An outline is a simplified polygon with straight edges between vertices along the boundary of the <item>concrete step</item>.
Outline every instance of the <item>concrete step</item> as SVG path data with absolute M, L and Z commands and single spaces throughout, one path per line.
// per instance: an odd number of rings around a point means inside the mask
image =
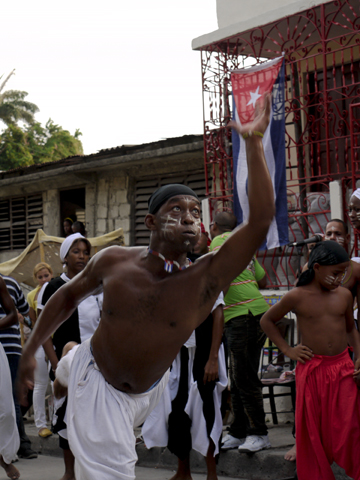
M 286 461 L 284 456 L 294 443 L 292 432 L 292 425 L 286 424 L 269 427 L 269 439 L 273 448 L 252 454 L 240 453 L 237 449 L 221 452 L 218 463 L 217 471 L 219 476 L 237 478 L 243 480 L 289 480 L 294 478 L 295 468 L 295 463 Z M 142 444 L 137 446 L 138 466 L 166 469 L 173 471 L 177 468 L 177 457 L 170 453 L 167 448 L 154 448 L 149 450 Z M 25 423 L 25 429 L 32 443 L 32 448 L 36 451 L 45 455 L 57 457 L 62 457 L 62 451 L 59 447 L 58 436 L 54 435 L 44 439 L 38 436 L 36 427 L 31 420 Z M 191 472 L 202 474 L 206 474 L 206 464 L 204 459 L 199 453 L 192 451 L 191 456 Z M 336 480 L 349 480 L 341 468 L 334 464 L 333 469 Z M 135 434 L 139 434 L 141 429 L 136 429 Z
M 218 475 L 251 480 L 277 480 L 294 479 L 295 464 L 283 459 L 287 449 L 271 449 L 251 454 L 240 453 L 236 450 L 221 452 L 218 464 L 217 471 Z M 138 459 L 138 465 L 147 467 L 154 466 L 158 468 L 172 469 L 176 469 L 177 462 L 177 458 L 169 452 L 167 448 L 153 448 L 148 451 L 144 445 L 137 446 Z M 193 451 L 191 454 L 191 471 L 195 473 L 206 473 L 206 466 L 204 458 L 198 453 Z

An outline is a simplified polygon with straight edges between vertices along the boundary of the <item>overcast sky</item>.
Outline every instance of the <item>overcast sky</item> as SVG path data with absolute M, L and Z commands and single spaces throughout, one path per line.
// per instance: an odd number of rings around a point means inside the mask
M 73 134 L 78 127 L 83 134 L 82 139 L 85 154 L 94 153 L 101 149 L 114 147 L 124 144 L 144 143 L 181 135 L 202 133 L 202 98 L 200 53 L 191 50 L 191 39 L 217 29 L 216 0 L 183 0 L 176 2 L 169 0 L 133 0 L 129 2 L 122 0 L 85 1 L 81 0 L 63 0 L 57 4 L 43 0 L 20 0 L 4 4 L 1 10 L 2 19 L 0 33 L 1 44 L 0 75 L 6 76 L 14 67 L 17 73 L 8 82 L 6 89 L 24 90 L 29 93 L 27 99 L 37 104 L 41 111 L 35 117 L 43 124 L 50 118 Z

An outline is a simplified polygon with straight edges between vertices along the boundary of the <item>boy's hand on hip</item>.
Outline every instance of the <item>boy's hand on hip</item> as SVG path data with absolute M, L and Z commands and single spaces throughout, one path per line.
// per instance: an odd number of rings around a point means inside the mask
M 314 355 L 311 349 L 304 345 L 300 344 L 295 347 L 291 347 L 286 351 L 285 355 L 292 359 L 293 360 L 298 361 L 304 365 L 306 361 L 311 360 Z
M 360 358 L 355 361 L 353 377 L 356 384 L 360 389 Z

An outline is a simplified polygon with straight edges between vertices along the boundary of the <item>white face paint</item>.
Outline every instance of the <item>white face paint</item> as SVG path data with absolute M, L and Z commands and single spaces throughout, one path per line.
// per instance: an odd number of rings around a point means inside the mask
M 161 216 L 161 228 L 164 233 L 167 240 L 174 240 L 175 238 L 175 234 L 176 226 L 180 224 L 181 219 L 172 217 L 171 214 L 167 214 L 169 215 L 165 215 Z
M 176 231 L 181 225 L 183 219 L 183 215 L 179 209 L 174 217 L 172 213 L 165 214 L 160 217 L 161 225 L 161 229 L 164 234 L 165 238 L 170 241 L 174 241 L 176 237 Z M 200 234 L 201 224 L 201 219 L 197 216 L 200 212 L 197 214 L 193 211 L 199 206 L 194 206 L 194 210 L 189 211 L 189 205 L 195 202 L 193 199 L 186 197 L 180 197 L 182 202 L 186 203 L 186 208 L 188 211 L 187 215 L 192 215 L 193 223 L 190 228 L 197 236 Z M 192 244 L 187 238 L 184 242 L 184 245 L 188 246 Z
M 326 283 L 330 285 L 332 285 L 335 281 L 336 278 L 338 278 L 331 275 L 327 275 L 324 280 L 324 283 Z
M 339 245 L 344 246 L 346 242 L 346 238 L 341 236 L 339 227 L 335 227 L 334 225 L 330 226 L 327 228 L 325 236 L 325 240 L 327 240 L 336 241 Z
M 338 236 L 337 238 L 336 236 L 336 241 L 339 245 L 343 246 L 344 244 L 345 239 L 342 237 Z

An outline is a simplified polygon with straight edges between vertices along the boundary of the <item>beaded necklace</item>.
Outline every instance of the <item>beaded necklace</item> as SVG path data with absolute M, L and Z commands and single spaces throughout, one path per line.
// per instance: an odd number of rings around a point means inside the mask
M 343 279 L 341 283 L 342 286 L 349 281 L 352 275 L 353 268 L 351 259 L 350 261 L 350 274 L 348 278 L 347 278 L 345 282 L 344 280 L 347 275 L 347 270 L 346 272 Z
M 170 273 L 174 270 L 173 269 L 174 264 L 180 271 L 186 269 L 188 265 L 186 265 L 182 267 L 180 265 L 176 260 L 172 261 L 167 259 L 160 253 L 156 251 L 151 249 L 148 247 L 147 249 L 149 253 L 160 258 L 160 259 L 164 261 L 164 270 L 169 273 Z M 191 263 L 191 262 L 188 258 L 187 260 Z

